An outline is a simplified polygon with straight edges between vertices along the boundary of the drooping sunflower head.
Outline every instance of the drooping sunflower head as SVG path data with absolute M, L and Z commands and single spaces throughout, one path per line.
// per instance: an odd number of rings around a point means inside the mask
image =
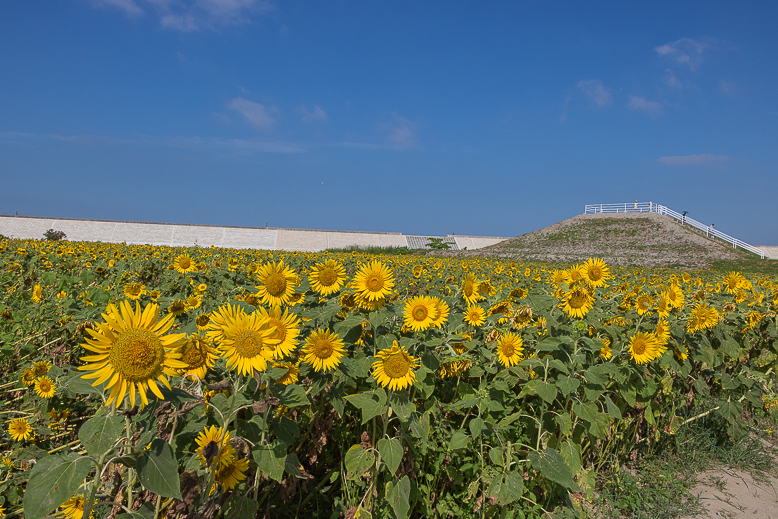
M 280 384 L 287 385 L 298 383 L 300 369 L 299 366 L 300 362 L 283 362 L 276 365 L 273 367 L 287 369 L 286 373 L 281 376 L 276 382 Z
M 285 266 L 283 260 L 276 263 L 270 262 L 259 268 L 256 275 L 260 284 L 256 286 L 258 291 L 257 295 L 261 298 L 262 303 L 274 306 L 284 305 L 289 302 L 294 293 L 298 278 L 293 270 Z
M 345 282 L 346 276 L 346 271 L 344 266 L 339 262 L 333 259 L 328 259 L 322 263 L 317 263 L 311 270 L 309 277 L 310 286 L 313 291 L 325 296 L 336 293 L 341 289 Z
M 514 328 L 520 329 L 525 327 L 529 325 L 532 321 L 533 317 L 533 312 L 531 307 L 528 305 L 519 308 L 515 313 L 511 321 Z
M 24 383 L 28 386 L 33 386 L 36 378 L 35 371 L 32 367 L 24 371 L 21 378 Z
M 476 304 L 469 305 L 465 312 L 464 319 L 470 326 L 479 327 L 485 322 L 486 312 L 484 308 Z
M 197 269 L 196 263 L 193 260 L 187 253 L 182 255 L 178 255 L 173 261 L 173 265 L 174 269 L 181 273 L 188 273 L 196 271 Z
M 110 391 L 106 404 L 121 404 L 129 393 L 130 403 L 134 408 L 137 392 L 144 406 L 148 404 L 148 389 L 161 400 L 164 398 L 158 386 L 159 381 L 170 390 L 170 385 L 166 377 L 177 375 L 178 370 L 187 366 L 181 359 L 180 347 L 185 335 L 178 333 L 168 334 L 173 324 L 173 316 L 169 315 L 160 320 L 158 304 L 150 303 L 142 311 L 137 301 L 133 310 L 128 300 L 123 300 L 118 307 L 110 304 L 102 316 L 106 323 L 97 323 L 94 329 L 85 329 L 90 336 L 82 346 L 95 354 L 81 357 L 87 364 L 78 368 L 82 371 L 92 371 L 81 378 L 94 379 L 93 387 L 107 382 L 106 389 Z
M 399 346 L 397 341 L 393 341 L 393 347 L 381 349 L 376 355 L 380 358 L 372 364 L 374 378 L 381 387 L 396 391 L 408 387 L 414 383 L 416 379 L 413 369 L 418 368 L 418 360 L 407 353 L 404 348 Z
M 519 363 L 523 356 L 523 340 L 520 335 L 510 332 L 509 332 L 502 335 L 497 342 L 497 352 L 499 362 L 504 366 L 508 367 L 513 366 Z
M 319 329 L 311 334 L 306 340 L 302 350 L 303 355 L 302 360 L 312 365 L 315 371 L 324 371 L 333 370 L 340 364 L 340 360 L 345 353 L 343 341 L 335 334 L 330 332 L 326 329 Z
M 230 442 L 231 435 L 229 431 L 225 431 L 222 427 L 217 427 L 213 425 L 201 431 L 196 438 L 196 442 L 198 446 L 197 451 L 196 458 L 200 460 L 200 464 L 210 466 L 216 464 L 220 466 L 230 463 L 236 457 L 236 451 Z
M 414 331 L 422 331 L 432 327 L 434 321 L 437 316 L 438 309 L 432 298 L 428 296 L 416 296 L 406 301 L 404 309 L 404 324 Z
M 245 473 L 249 467 L 249 463 L 247 459 L 235 458 L 228 463 L 223 465 L 220 465 L 215 474 L 215 478 L 217 482 L 221 483 L 225 490 L 232 490 L 241 481 L 247 478 Z
M 56 387 L 52 379 L 47 376 L 39 377 L 35 382 L 35 391 L 40 397 L 45 398 L 50 398 L 54 396 L 56 391 Z
M 35 363 L 32 368 L 36 377 L 39 377 L 48 373 L 52 365 L 46 360 L 42 360 Z
M 354 289 L 360 296 L 368 301 L 375 301 L 381 299 L 386 299 L 391 293 L 395 285 L 394 277 L 392 271 L 382 262 L 375 260 L 366 264 L 356 273 L 352 283 Z

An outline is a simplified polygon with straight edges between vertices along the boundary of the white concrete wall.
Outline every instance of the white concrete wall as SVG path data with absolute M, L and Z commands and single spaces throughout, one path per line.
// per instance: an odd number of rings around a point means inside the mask
M 757 248 L 762 249 L 765 253 L 766 257 L 768 257 L 772 259 L 778 259 L 778 246 L 757 246 Z
M 40 218 L 34 217 L 0 216 L 0 234 L 13 238 L 26 239 L 43 239 L 44 231 L 51 229 L 65 232 L 69 241 L 97 241 L 117 243 L 161 245 L 186 247 L 195 245 L 203 247 L 248 248 L 299 251 L 320 251 L 330 248 L 341 248 L 355 246 L 392 246 L 401 247 L 408 246 L 407 237 L 399 233 L 367 233 L 359 232 L 237 227 L 112 221 Z M 455 240 L 460 249 L 474 250 L 507 239 L 495 237 L 456 236 Z

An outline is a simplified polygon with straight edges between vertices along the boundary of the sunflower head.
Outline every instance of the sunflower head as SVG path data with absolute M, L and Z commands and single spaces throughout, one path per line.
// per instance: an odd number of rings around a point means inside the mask
M 404 324 L 414 331 L 422 331 L 432 327 L 434 322 L 438 315 L 438 309 L 432 297 L 426 296 L 416 296 L 406 301 L 404 309 Z
M 315 371 L 323 371 L 334 370 L 340 363 L 340 359 L 345 353 L 343 340 L 339 338 L 337 334 L 332 333 L 325 329 L 319 329 L 311 334 L 306 340 L 302 351 L 303 355 L 302 360 L 312 365 Z
M 501 336 L 497 342 L 497 346 L 498 360 L 502 365 L 507 367 L 515 365 L 519 363 L 523 356 L 523 339 L 517 334 L 509 332 Z
M 399 346 L 397 341 L 393 341 L 393 347 L 380 350 L 377 355 L 380 358 L 372 364 L 373 371 L 373 375 L 378 384 L 385 388 L 392 390 L 401 390 L 413 384 L 416 379 L 413 369 L 418 368 L 418 360 L 407 353 L 404 348 Z
M 376 260 L 362 266 L 362 267 L 356 274 L 353 281 L 354 288 L 358 294 L 368 301 L 374 301 L 384 299 L 390 295 L 395 285 L 394 277 L 392 271 L 382 262 Z

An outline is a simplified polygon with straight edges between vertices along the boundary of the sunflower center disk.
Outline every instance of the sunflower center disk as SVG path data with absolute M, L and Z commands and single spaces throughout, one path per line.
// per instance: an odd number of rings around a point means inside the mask
M 179 264 L 182 269 L 186 269 L 190 268 L 191 264 L 191 263 L 190 259 L 186 258 L 181 258 L 179 262 Z
M 637 340 L 633 343 L 632 347 L 635 354 L 636 355 L 641 355 L 645 352 L 646 348 L 646 344 L 642 341 L 641 340 Z
M 337 273 L 333 269 L 329 268 L 325 268 L 319 271 L 318 278 L 319 284 L 329 287 L 333 285 L 337 281 L 338 277 Z
M 247 330 L 240 333 L 234 340 L 235 349 L 242 358 L 251 358 L 261 353 L 263 346 L 263 341 L 261 336 L 253 330 Z
M 570 298 L 568 305 L 572 308 L 577 309 L 581 308 L 585 305 L 587 298 L 583 295 L 577 294 Z
M 280 296 L 285 293 L 287 285 L 287 280 L 282 274 L 278 273 L 274 273 L 269 275 L 265 283 L 267 292 L 271 295 L 276 297 Z
M 193 344 L 184 349 L 183 355 L 181 360 L 186 363 L 191 367 L 199 367 L 205 362 L 206 354 L 198 345 Z
M 275 336 L 274 334 L 273 339 L 277 339 L 283 343 L 286 335 L 286 328 L 280 320 L 271 318 L 268 325 L 270 328 L 275 327 L 276 329 Z
M 130 382 L 137 382 L 145 380 L 151 377 L 161 369 L 164 358 L 164 349 L 160 340 L 154 332 L 144 328 L 129 328 L 119 336 L 109 354 L 109 360 L 116 371 L 125 379 Z
M 391 378 L 401 378 L 407 375 L 407 374 L 410 369 L 410 363 L 403 353 L 397 353 L 391 355 L 383 361 L 383 368 L 386 375 Z
M 321 359 L 328 359 L 332 354 L 334 350 L 333 345 L 330 341 L 326 340 L 319 340 L 312 346 L 312 350 L 315 355 Z
M 506 357 L 511 357 L 514 355 L 515 351 L 514 347 L 510 344 L 506 344 L 501 347 L 503 355 Z
M 422 321 L 426 319 L 428 315 L 428 312 L 425 306 L 418 306 L 413 309 L 413 310 L 412 314 L 415 320 L 420 321 Z
M 371 274 L 366 281 L 366 285 L 371 291 L 376 292 L 382 289 L 384 285 L 384 281 L 381 275 L 377 274 Z

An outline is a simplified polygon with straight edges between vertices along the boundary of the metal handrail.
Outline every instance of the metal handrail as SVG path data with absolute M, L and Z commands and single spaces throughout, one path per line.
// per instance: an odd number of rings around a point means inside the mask
M 765 251 L 724 233 L 712 227 L 697 221 L 683 214 L 673 210 L 663 205 L 650 202 L 636 202 L 632 203 L 608 204 L 598 204 L 586 205 L 584 214 L 615 213 L 640 212 L 652 212 L 669 216 L 679 221 L 684 225 L 689 225 L 705 232 L 707 237 L 719 238 L 733 245 L 733 249 L 739 247 L 750 252 L 757 254 L 763 259 L 766 255 Z

